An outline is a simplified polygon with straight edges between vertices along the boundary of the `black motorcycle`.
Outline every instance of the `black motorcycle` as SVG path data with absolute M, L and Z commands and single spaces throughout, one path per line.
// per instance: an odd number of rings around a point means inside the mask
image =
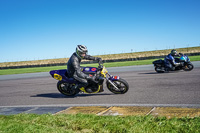
M 180 53 L 180 58 L 175 58 L 175 61 L 179 63 L 180 63 L 180 65 L 176 67 L 175 66 L 175 71 L 178 70 L 191 71 L 194 67 L 192 63 L 191 64 L 190 60 L 188 56 Z M 164 73 L 166 70 L 165 64 L 164 60 L 163 60 L 159 59 L 161 60 L 157 60 L 153 62 L 152 63 L 154 64 L 155 70 L 157 73 Z

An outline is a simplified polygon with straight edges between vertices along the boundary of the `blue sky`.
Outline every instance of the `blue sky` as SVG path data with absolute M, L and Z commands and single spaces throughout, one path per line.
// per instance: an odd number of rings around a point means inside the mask
M 90 55 L 97 55 L 121 53 L 145 51 L 178 48 L 185 47 L 200 46 L 200 0 L 0 0 L 0 45 L 1 49 L 0 58 L 0 62 L 25 61 L 43 59 L 68 58 L 75 51 L 76 45 L 80 44 L 87 45 Z

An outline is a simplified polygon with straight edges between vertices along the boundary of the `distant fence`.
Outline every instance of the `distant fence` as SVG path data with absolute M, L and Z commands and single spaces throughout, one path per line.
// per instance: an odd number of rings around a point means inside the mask
M 63 66 L 68 64 L 64 63 L 56 63 L 54 64 L 47 64 L 33 65 L 29 65 L 17 66 L 1 67 L 0 66 L 0 70 L 3 69 L 11 69 L 24 68 L 28 68 L 41 67 L 56 66 Z M 154 59 L 163 58 L 167 55 L 162 55 L 164 56 L 155 56 L 143 57 L 133 58 L 119 59 L 107 60 L 103 60 L 104 64 L 106 62 L 115 62 L 130 61 L 143 60 L 150 59 Z M 85 62 L 81 62 L 81 64 L 87 64 L 96 63 L 96 61 L 83 61 Z M 200 52 L 196 53 L 187 53 L 188 56 L 193 56 L 200 55 Z

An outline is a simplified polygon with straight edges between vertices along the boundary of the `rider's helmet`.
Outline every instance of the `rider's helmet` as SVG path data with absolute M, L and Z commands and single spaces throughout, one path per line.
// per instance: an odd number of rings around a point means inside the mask
M 173 56 L 177 56 L 178 54 L 176 50 L 174 48 L 171 52 L 172 57 Z
M 76 50 L 76 54 L 81 58 L 82 58 L 86 55 L 88 51 L 86 46 L 82 45 L 77 45 Z

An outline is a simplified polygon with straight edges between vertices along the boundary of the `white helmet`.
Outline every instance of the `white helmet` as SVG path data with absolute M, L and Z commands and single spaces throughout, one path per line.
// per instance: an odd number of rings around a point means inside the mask
M 87 47 L 83 45 L 77 45 L 76 49 L 76 53 L 79 57 L 83 58 L 82 55 L 83 54 L 87 54 L 88 52 Z

